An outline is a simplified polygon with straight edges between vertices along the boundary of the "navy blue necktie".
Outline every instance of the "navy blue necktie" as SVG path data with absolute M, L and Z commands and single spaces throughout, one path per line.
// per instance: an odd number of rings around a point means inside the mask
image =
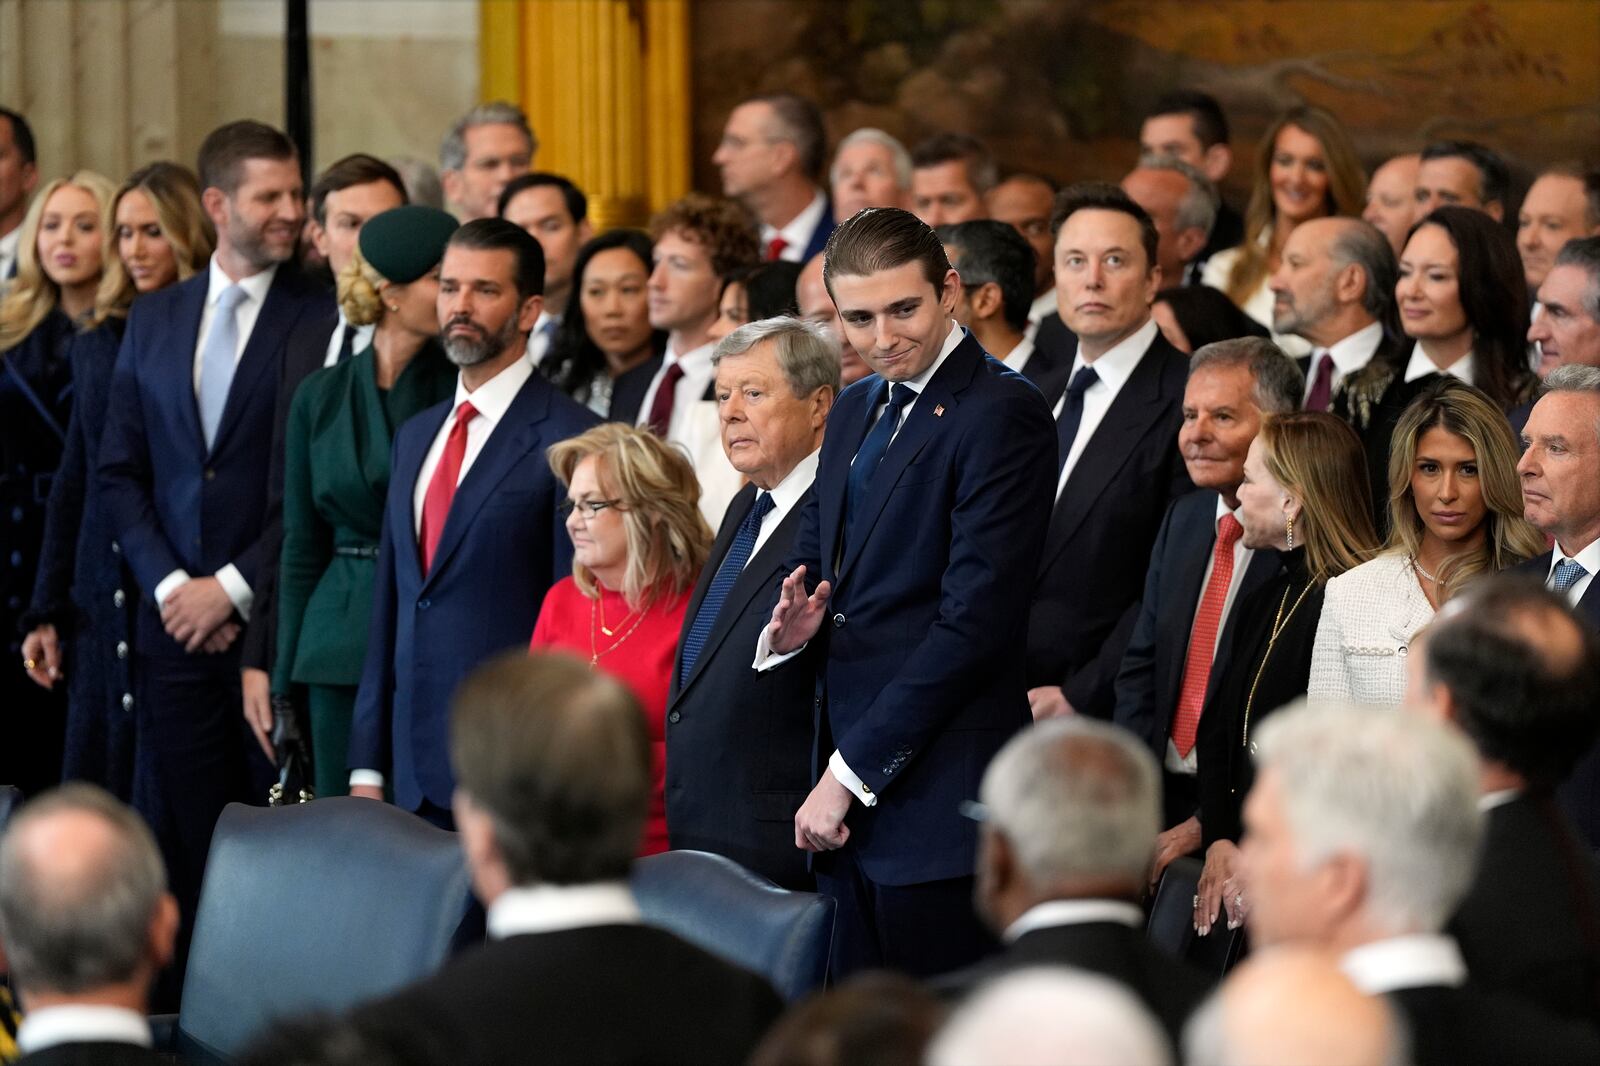
M 862 443 L 849 470 L 847 484 L 845 531 L 847 544 L 858 506 L 865 497 L 873 475 L 881 463 L 899 426 L 900 417 L 905 407 L 918 397 L 916 391 L 902 383 L 895 384 L 890 391 L 888 381 L 883 381 L 874 399 L 874 408 L 884 401 L 884 394 L 888 390 L 887 405 Z
M 748 562 L 754 548 L 763 520 L 775 505 L 770 493 L 760 491 L 740 525 L 724 558 L 707 590 L 681 648 L 680 683 L 687 680 L 708 639 L 725 600 Z
M 1083 398 L 1085 391 L 1100 379 L 1092 367 L 1084 366 L 1075 373 L 1067 389 L 1061 413 L 1058 422 L 1058 478 L 1068 459 L 1080 425 L 1083 411 Z

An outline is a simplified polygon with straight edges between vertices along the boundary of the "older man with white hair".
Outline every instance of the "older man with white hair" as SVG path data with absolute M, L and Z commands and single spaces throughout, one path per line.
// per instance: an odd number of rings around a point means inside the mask
M 1007 946 L 1000 955 L 941 981 L 946 991 L 963 991 L 990 977 L 1022 968 L 1049 964 L 1073 966 L 1111 978 L 1137 996 L 1161 1021 L 1174 1041 L 1187 1015 L 1205 995 L 1210 983 L 1202 974 L 1157 952 L 1144 937 L 1140 898 L 1161 821 L 1160 772 L 1154 757 L 1138 739 L 1121 728 L 1088 718 L 1072 717 L 1047 720 L 1015 736 L 993 759 L 980 786 L 981 806 L 971 812 L 982 819 L 974 896 L 980 914 Z
M 1592 1031 L 1474 988 L 1456 942 L 1442 931 L 1470 885 L 1484 826 L 1478 803 L 1478 760 L 1469 742 L 1432 720 L 1391 710 L 1329 701 L 1293 707 L 1264 722 L 1257 735 L 1258 778 L 1244 808 L 1243 868 L 1250 902 L 1249 927 L 1258 945 L 1306 944 L 1337 953 L 1340 967 L 1365 994 L 1388 996 L 1411 1028 L 1416 1066 L 1600 1062 L 1600 1037 Z
M 881 129 L 864 126 L 845 136 L 836 148 L 829 176 L 835 221 L 842 222 L 862 210 L 873 207 L 906 207 L 909 202 L 913 167 L 910 153 L 901 142 Z

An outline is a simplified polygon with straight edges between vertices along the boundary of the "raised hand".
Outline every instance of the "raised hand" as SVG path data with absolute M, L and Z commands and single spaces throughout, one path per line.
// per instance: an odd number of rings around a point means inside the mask
M 768 645 L 775 654 L 788 654 L 803 646 L 816 635 L 820 627 L 831 592 L 830 582 L 820 582 L 813 594 L 807 595 L 804 582 L 806 568 L 802 565 L 784 580 L 780 596 L 767 629 Z

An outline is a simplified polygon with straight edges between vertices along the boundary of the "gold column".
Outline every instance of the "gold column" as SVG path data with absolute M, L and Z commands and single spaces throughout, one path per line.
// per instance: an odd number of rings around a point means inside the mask
M 649 215 L 689 190 L 689 149 L 688 0 L 537 0 L 517 5 L 506 0 L 481 0 L 482 95 L 512 99 L 525 109 L 541 143 L 536 166 L 567 175 L 587 192 L 592 223 L 597 231 L 620 225 L 642 225 Z

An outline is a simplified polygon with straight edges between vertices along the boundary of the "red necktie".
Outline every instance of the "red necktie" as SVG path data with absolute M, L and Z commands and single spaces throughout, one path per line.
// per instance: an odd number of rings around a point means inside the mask
M 1233 547 L 1242 535 L 1242 526 L 1229 514 L 1220 518 L 1211 574 L 1194 621 L 1186 657 L 1180 697 L 1172 728 L 1172 739 L 1180 756 L 1187 757 L 1194 746 L 1212 665 L 1214 650 L 1234 567 Z
M 666 366 L 652 402 L 646 426 L 663 439 L 667 437 L 674 406 L 676 384 L 685 375 L 681 363 L 674 362 Z
M 766 261 L 775 261 L 780 259 L 783 251 L 788 247 L 789 242 L 783 236 L 775 236 L 768 242 L 766 250 Z
M 463 401 L 456 410 L 454 423 L 447 438 L 443 452 L 425 494 L 419 540 L 423 573 L 429 573 L 456 489 L 465 455 L 469 422 L 479 414 L 469 401 Z
M 1332 380 L 1334 367 L 1331 355 L 1328 351 L 1320 349 L 1312 355 L 1316 365 L 1313 381 L 1303 408 L 1309 412 L 1324 412 L 1328 410 L 1331 400 Z

